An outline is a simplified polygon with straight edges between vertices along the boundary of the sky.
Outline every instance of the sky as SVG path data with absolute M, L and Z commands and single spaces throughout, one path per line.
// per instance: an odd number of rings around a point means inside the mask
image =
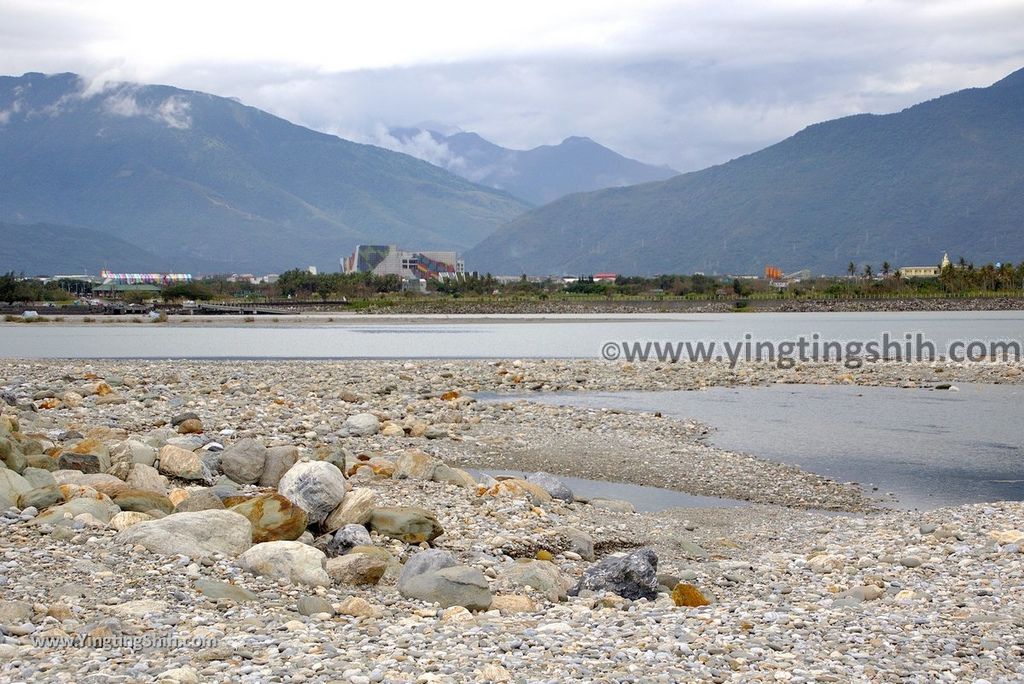
M 687 171 L 723 162 L 778 141 L 815 122 L 862 112 L 889 113 L 957 89 L 987 85 L 1024 66 L 1024 0 L 833 0 L 555 1 L 377 0 L 373 3 L 156 0 L 0 0 L 0 74 L 73 71 L 98 88 L 110 80 L 161 83 L 234 97 L 300 124 L 363 142 L 396 143 L 384 134 L 388 127 L 431 123 L 476 132 L 499 145 L 519 149 L 555 143 L 571 135 L 587 136 L 630 157 Z M 426 157 L 439 151 L 407 150 Z

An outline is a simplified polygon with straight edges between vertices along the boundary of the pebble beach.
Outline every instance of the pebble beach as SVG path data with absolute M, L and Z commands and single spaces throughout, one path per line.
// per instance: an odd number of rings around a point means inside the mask
M 992 502 L 918 512 L 889 510 L 859 486 L 713 445 L 714 426 L 653 414 L 538 404 L 531 395 L 790 383 L 883 386 L 930 392 L 960 383 L 1024 384 L 1021 363 L 878 363 L 851 370 L 836 364 L 800 364 L 789 370 L 766 364 L 627 364 L 585 360 L 473 361 L 0 361 L 0 681 L 113 682 L 155 681 L 348 682 L 1012 682 L 1024 680 L 1024 503 Z M 737 506 L 638 512 L 629 501 L 579 497 L 559 477 L 623 482 L 733 500 Z M 487 471 L 520 472 L 522 477 L 492 477 Z

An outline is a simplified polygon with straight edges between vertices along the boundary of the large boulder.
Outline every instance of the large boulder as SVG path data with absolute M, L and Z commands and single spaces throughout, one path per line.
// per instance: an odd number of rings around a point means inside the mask
M 444 608 L 455 606 L 462 606 L 469 610 L 486 610 L 490 607 L 492 595 L 486 578 L 479 569 L 463 565 L 457 565 L 437 570 L 418 574 L 399 585 L 399 591 L 403 596 L 437 604 Z
M 221 455 L 221 471 L 232 480 L 241 484 L 254 484 L 259 482 L 265 466 L 267 454 L 267 449 L 263 444 L 253 438 L 248 438 L 239 441 L 225 449 Z
M 289 583 L 316 586 L 329 586 L 332 582 L 325 569 L 326 556 L 316 548 L 296 541 L 272 541 L 254 545 L 237 559 L 237 563 L 243 569 L 255 574 L 288 581 Z
M 278 491 L 291 502 L 306 511 L 310 523 L 318 524 L 324 521 L 331 512 L 341 504 L 345 496 L 345 479 L 343 473 L 335 465 L 322 461 L 300 461 L 287 471 L 280 481 Z
M 186 480 L 211 481 L 214 475 L 198 453 L 170 444 L 166 444 L 159 451 L 159 472 Z
M 627 599 L 634 600 L 642 598 L 652 600 L 657 597 L 659 583 L 657 577 L 658 558 L 653 549 L 645 547 L 626 554 L 617 554 L 606 557 L 596 564 L 586 569 L 579 581 L 570 593 L 577 596 L 581 591 L 604 591 L 611 592 Z
M 549 473 L 543 472 L 537 472 L 530 475 L 526 478 L 527 481 L 538 485 L 544 489 L 553 499 L 557 499 L 571 503 L 575 499 L 572 490 L 559 479 Z
M 377 434 L 380 430 L 380 420 L 373 413 L 359 413 L 347 418 L 342 427 L 342 432 L 350 436 L 371 436 Z
M 444 529 L 432 513 L 421 508 L 409 507 L 375 508 L 368 522 L 370 529 L 380 534 L 409 543 L 431 542 L 436 538 L 444 533 Z
M 348 492 L 341 503 L 323 522 L 322 527 L 324 531 L 329 532 L 339 529 L 347 525 L 365 525 L 371 517 L 376 501 L 376 491 L 366 488 L 357 488 Z
M 277 488 L 281 478 L 299 459 L 299 451 L 296 446 L 285 446 L 271 447 L 266 450 L 266 456 L 264 468 L 259 480 L 260 487 Z
M 549 600 L 553 602 L 564 601 L 567 597 L 567 591 L 571 584 L 552 562 L 539 560 L 517 560 L 501 573 L 501 578 L 516 587 L 522 588 L 529 587 L 542 594 Z
M 209 510 L 198 512 L 175 513 L 158 520 L 140 522 L 115 535 L 115 541 L 131 545 L 140 545 L 152 552 L 167 555 L 181 554 L 197 560 L 211 557 L 217 553 L 234 558 L 252 546 L 252 526 L 246 517 L 236 512 L 227 510 Z
M 278 493 L 263 493 L 230 507 L 230 510 L 240 513 L 248 518 L 253 528 L 253 543 L 257 544 L 265 542 L 282 540 L 291 541 L 299 538 L 306 530 L 308 520 L 306 512 Z

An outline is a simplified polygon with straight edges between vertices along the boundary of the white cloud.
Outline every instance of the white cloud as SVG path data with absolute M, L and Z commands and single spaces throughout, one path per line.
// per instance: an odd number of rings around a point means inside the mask
M 130 86 L 123 86 L 115 92 L 105 97 L 103 104 L 104 109 L 111 114 L 124 117 L 147 117 L 174 129 L 186 129 L 191 128 L 190 103 L 181 96 L 175 95 L 169 97 L 156 105 L 148 105 L 140 104 L 137 99 L 136 89 Z
M 133 0 L 5 0 L 0 8 L 0 72 L 73 71 L 87 76 L 82 95 L 109 95 L 119 81 L 159 82 L 229 96 L 311 127 L 362 140 L 376 140 L 380 121 L 392 127 L 433 119 L 474 131 L 506 147 L 522 149 L 584 134 L 631 157 L 688 170 L 723 161 L 770 144 L 816 121 L 865 111 L 890 112 L 959 88 L 985 85 L 1024 65 L 1024 4 L 1017 0 L 855 0 L 811 1 L 641 0 L 625 4 L 611 0 L 521 1 L 515 4 L 471 1 L 344 3 L 308 0 L 285 3 L 140 3 Z M 448 164 L 460 163 L 425 139 L 402 144 L 414 155 Z M 188 126 L 190 112 L 174 103 L 152 113 L 169 126 Z
M 191 127 L 192 122 L 190 114 L 190 103 L 182 97 L 178 96 L 171 96 L 165 100 L 157 107 L 156 111 L 157 117 L 161 120 L 169 127 L 177 129 L 187 129 Z
M 422 130 L 411 136 L 400 138 L 393 135 L 385 124 L 378 122 L 373 128 L 369 135 L 356 137 L 357 140 L 409 155 L 457 173 L 463 173 L 467 167 L 466 160 L 454 153 L 444 141 L 437 140 L 426 130 Z

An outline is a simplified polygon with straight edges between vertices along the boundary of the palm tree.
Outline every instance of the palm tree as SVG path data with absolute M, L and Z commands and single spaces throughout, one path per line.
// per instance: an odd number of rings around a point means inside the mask
M 857 269 L 855 263 L 852 261 L 850 261 L 847 268 L 848 275 L 852 278 L 856 273 Z
M 888 261 L 884 261 L 882 265 L 882 273 L 883 277 L 887 278 L 890 274 L 891 270 L 891 266 Z
M 866 279 L 871 279 L 873 274 L 873 270 L 871 264 L 866 264 L 864 267 L 864 275 Z

